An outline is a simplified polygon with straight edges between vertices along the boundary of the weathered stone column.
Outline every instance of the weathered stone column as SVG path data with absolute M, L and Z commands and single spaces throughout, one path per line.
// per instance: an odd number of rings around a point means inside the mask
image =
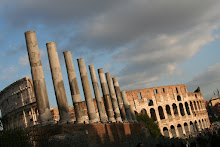
M 54 42 L 50 42 L 46 44 L 47 48 L 48 55 L 50 66 L 53 82 L 56 98 L 59 111 L 60 119 L 60 121 L 61 123 L 72 122 L 69 111 L 69 107 L 68 104 L 65 90 L 63 80 L 62 73 L 61 71 L 59 59 L 56 47 L 56 43 Z
M 97 77 L 95 71 L 94 65 L 89 65 L 90 74 L 93 86 L 94 92 L 96 99 L 98 109 L 101 122 L 107 122 L 107 119 L 105 110 L 103 100 L 102 100 L 100 92 L 99 87 L 97 80 Z
M 133 121 L 135 122 L 139 122 L 136 120 L 136 116 L 134 111 L 134 107 L 131 105 L 129 105 L 129 107 Z
M 125 122 L 127 122 L 128 121 L 126 115 L 124 106 L 121 93 L 119 86 L 119 84 L 117 78 L 118 77 L 114 77 L 112 78 L 113 80 L 114 86 L 116 94 L 119 107 L 121 115 L 122 120 Z
M 31 69 L 32 76 L 34 87 L 35 95 L 37 100 L 37 104 L 39 112 L 41 123 L 44 124 L 50 123 L 54 122 L 51 115 L 48 97 L 45 80 L 42 66 L 39 49 L 38 47 L 36 35 L 34 31 L 26 31 L 25 34 L 27 49 L 28 52 Z
M 102 69 L 98 69 L 99 77 L 101 85 L 103 95 L 105 104 L 105 108 L 107 112 L 108 116 L 108 121 L 113 122 L 115 122 L 114 114 L 112 106 L 112 104 L 109 93 L 107 86 L 106 79 L 104 74 L 104 70 L 101 68 Z
M 76 119 L 76 123 L 84 123 L 85 119 L 83 113 L 83 109 L 81 99 L 80 93 L 77 80 L 74 66 L 72 58 L 71 51 L 67 51 L 63 52 L 65 60 L 67 71 L 69 82 L 71 94 L 74 107 L 75 115 Z
M 83 58 L 79 58 L 81 59 L 77 59 L 80 73 L 83 89 L 87 105 L 88 114 L 90 122 L 91 123 L 98 122 L 98 118 L 96 117 L 96 113 L 94 103 L 92 97 L 92 95 L 89 82 L 87 74 L 87 72 L 84 60 Z
M 124 90 L 120 93 L 122 93 L 122 96 L 123 100 L 126 113 L 127 118 L 129 122 L 133 122 L 130 109 L 128 104 L 126 92 Z
M 110 73 L 108 73 L 110 72 L 106 73 L 106 77 L 108 85 L 110 91 L 110 95 L 111 97 L 114 110 L 117 123 L 118 122 L 122 122 L 121 116 L 119 108 L 118 103 L 116 96 L 115 91 L 113 84 L 113 83 Z

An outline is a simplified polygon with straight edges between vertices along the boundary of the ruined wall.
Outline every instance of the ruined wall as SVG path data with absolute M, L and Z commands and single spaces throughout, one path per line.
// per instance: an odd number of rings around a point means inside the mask
M 209 127 L 210 123 L 207 111 L 205 105 L 205 101 L 200 91 L 196 92 L 188 93 L 186 87 L 183 83 L 182 85 L 176 85 L 156 87 L 144 89 L 129 91 L 127 93 L 127 97 L 130 104 L 134 106 L 136 113 L 146 113 L 156 121 L 157 121 L 160 129 L 163 135 L 171 137 L 182 137 Z

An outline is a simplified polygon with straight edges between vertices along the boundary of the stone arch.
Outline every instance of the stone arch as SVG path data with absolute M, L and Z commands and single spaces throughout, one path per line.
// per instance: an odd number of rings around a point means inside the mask
M 198 106 L 198 110 L 201 110 L 199 103 L 199 101 L 197 101 Z
M 189 107 L 187 102 L 185 102 L 185 106 L 187 114 L 190 115 L 191 115 L 190 112 Z
M 177 136 L 175 128 L 172 124 L 170 127 L 170 129 L 171 133 L 174 138 L 178 137 Z
M 195 121 L 195 129 L 197 133 L 199 130 L 197 121 Z
M 151 117 L 154 121 L 158 121 L 157 120 L 156 114 L 154 108 L 151 108 L 150 111 Z
M 177 97 L 177 101 L 181 101 L 181 96 L 179 94 Z
M 153 106 L 154 105 L 152 100 L 148 100 L 148 106 Z
M 195 128 L 192 121 L 190 121 L 190 129 L 191 133 L 194 133 L 195 132 Z
M 186 123 L 184 123 L 184 128 L 187 136 L 188 135 L 190 134 L 189 131 L 188 124 Z
M 178 116 L 178 111 L 177 107 L 175 103 L 173 103 L 172 108 L 173 106 L 173 111 L 175 116 Z
M 179 133 L 179 137 L 184 137 L 183 130 L 182 131 L 182 127 L 179 123 L 177 126 L 177 129 Z
M 194 111 L 193 103 L 190 101 L 190 106 L 192 111 Z
M 185 114 L 184 107 L 183 109 L 183 105 L 184 104 L 180 103 L 179 102 L 180 112 L 183 117 Z
M 196 102 L 194 100 L 194 107 L 196 111 L 197 109 Z
M 203 127 L 201 121 L 199 120 L 200 131 L 201 130 L 203 130 Z
M 164 114 L 163 109 L 160 105 L 158 108 L 160 119 L 165 119 L 165 115 Z
M 135 116 L 136 115 L 139 113 L 137 111 L 133 111 L 135 112 Z
M 164 127 L 163 129 L 163 133 L 165 137 L 169 137 L 169 132 L 167 128 L 168 127 Z
M 172 116 L 171 112 L 170 107 L 169 105 L 166 105 L 166 111 L 168 115 L 168 116 Z
M 146 108 L 145 110 L 144 107 L 141 111 L 141 114 L 147 114 Z

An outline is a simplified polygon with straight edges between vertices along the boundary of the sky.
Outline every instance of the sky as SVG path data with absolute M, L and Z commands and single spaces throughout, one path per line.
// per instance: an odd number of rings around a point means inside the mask
M 26 76 L 31 77 L 31 72 L 28 58 L 24 32 L 31 30 L 36 32 L 49 98 L 50 106 L 57 107 L 51 75 L 46 47 L 46 43 L 52 41 L 56 42 L 57 48 L 59 55 L 63 77 L 69 105 L 72 105 L 68 81 L 64 59 L 62 51 L 71 50 L 82 98 L 84 100 L 77 62 L 77 58 L 84 58 L 87 66 L 88 77 L 89 75 L 88 65 L 94 65 L 96 69 L 103 68 L 105 72 L 110 72 L 112 76 L 117 76 L 121 90 L 134 90 L 160 86 L 180 84 L 186 84 L 189 92 L 193 92 L 199 85 L 203 95 L 206 100 L 213 96 L 213 91 L 220 87 L 220 10 L 220 0 L 185 0 L 183 1 L 171 0 L 81 0 L 20 0 L 19 3 L 15 0 L 0 0 L 0 90 L 2 90 L 13 82 Z

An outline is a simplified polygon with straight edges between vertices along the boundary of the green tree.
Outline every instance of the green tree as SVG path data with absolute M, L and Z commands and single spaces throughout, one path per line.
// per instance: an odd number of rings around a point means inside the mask
M 143 114 L 139 113 L 141 114 L 136 114 L 136 117 L 137 121 L 145 123 L 146 128 L 148 128 L 150 132 L 150 133 L 152 136 L 157 138 L 161 136 L 161 134 L 158 124 L 154 122 L 155 121 L 146 114 Z

